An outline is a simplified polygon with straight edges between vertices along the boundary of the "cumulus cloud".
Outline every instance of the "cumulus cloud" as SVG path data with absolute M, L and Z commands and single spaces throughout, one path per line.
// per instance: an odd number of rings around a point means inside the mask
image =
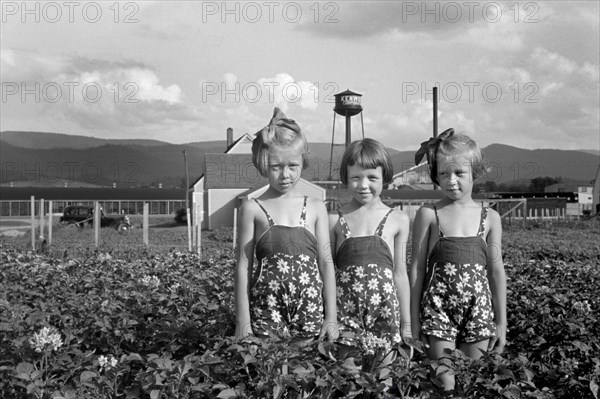
M 164 85 L 154 70 L 138 63 L 95 61 L 80 57 L 34 55 L 8 49 L 2 52 L 2 68 L 7 77 L 3 76 L 3 84 L 14 83 L 17 93 L 6 98 L 8 103 L 12 102 L 21 107 L 41 107 L 41 114 L 65 124 L 73 123 L 83 128 L 96 129 L 120 129 L 124 127 L 142 130 L 146 127 L 154 127 L 161 124 L 169 125 L 173 121 L 189 121 L 198 119 L 196 111 L 183 103 L 183 91 L 177 84 Z M 24 90 L 34 94 L 22 95 Z M 19 64 L 27 67 L 18 68 Z

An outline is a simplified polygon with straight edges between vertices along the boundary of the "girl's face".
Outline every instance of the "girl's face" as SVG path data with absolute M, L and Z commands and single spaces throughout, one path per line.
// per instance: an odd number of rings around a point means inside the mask
M 473 177 L 471 161 L 468 157 L 462 156 L 449 156 L 439 155 L 437 159 L 438 170 L 437 171 L 437 176 L 441 189 L 448 198 L 452 200 L 458 200 L 464 198 L 471 198 L 473 186 Z
M 363 205 L 378 199 L 383 189 L 383 174 L 381 165 L 374 169 L 366 169 L 356 165 L 347 166 L 347 177 L 348 187 L 352 193 L 353 199 Z
M 284 147 L 274 146 L 269 149 L 268 177 L 270 186 L 277 191 L 283 194 L 292 191 L 300 179 L 303 162 L 302 154 L 298 149 L 291 147 Z

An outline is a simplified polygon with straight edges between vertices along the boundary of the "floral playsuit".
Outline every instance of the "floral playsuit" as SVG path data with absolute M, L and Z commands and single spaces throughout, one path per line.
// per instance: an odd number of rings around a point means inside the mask
M 269 227 L 256 243 L 256 256 L 258 263 L 254 276 L 250 294 L 250 310 L 253 332 L 257 335 L 267 335 L 271 332 L 278 332 L 297 337 L 312 337 L 318 335 L 322 326 L 323 314 L 322 283 L 317 262 L 318 248 L 316 236 L 305 228 L 307 197 L 304 197 L 304 203 L 301 214 L 299 225 L 294 227 L 275 224 L 271 217 L 259 201 L 254 199 L 267 217 Z
M 439 238 L 429 255 L 426 282 L 421 307 L 422 330 L 424 334 L 434 336 L 444 340 L 470 343 L 487 339 L 494 336 L 495 327 L 490 288 L 487 276 L 487 244 L 484 237 L 487 208 L 483 207 L 477 236 L 459 237 L 446 237 L 440 229 L 437 209 L 434 207 L 439 234 Z
M 369 236 L 352 237 L 344 215 L 339 211 L 339 221 L 345 237 L 336 254 L 335 261 L 337 272 L 337 291 L 338 317 L 340 324 L 340 343 L 354 346 L 359 345 L 357 341 L 368 336 L 385 340 L 389 346 L 401 343 L 399 303 L 393 277 L 394 264 L 392 254 L 388 245 L 382 237 L 384 226 L 389 215 L 393 210 L 392 208 L 380 222 L 374 234 Z M 354 334 L 345 334 L 349 332 Z

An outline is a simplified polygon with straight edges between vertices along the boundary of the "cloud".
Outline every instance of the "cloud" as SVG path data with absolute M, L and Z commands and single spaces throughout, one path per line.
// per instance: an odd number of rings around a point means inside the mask
M 237 75 L 229 72 L 224 74 L 221 81 L 213 81 L 201 80 L 200 86 L 203 97 L 201 101 L 217 108 L 238 108 L 241 104 L 252 105 L 258 108 L 271 107 L 278 107 L 285 111 L 292 105 L 297 105 L 304 109 L 314 110 L 318 106 L 319 92 L 318 86 L 308 81 L 297 81 L 290 75 L 286 73 L 279 73 L 272 77 L 262 77 L 254 81 L 240 81 Z
M 154 70 L 137 62 L 92 60 L 81 56 L 47 55 L 37 55 L 8 49 L 2 53 L 3 85 L 10 84 L 20 92 L 7 98 L 7 102 L 13 102 L 12 106 L 37 108 L 45 118 L 52 119 L 57 123 L 66 124 L 73 123 L 85 129 L 98 129 L 121 130 L 125 128 L 142 131 L 146 128 L 154 128 L 163 124 L 167 126 L 178 121 L 183 122 L 198 121 L 198 113 L 184 102 L 183 90 L 176 84 L 164 85 Z M 24 95 L 25 91 L 37 93 Z M 19 64 L 27 67 L 18 68 Z

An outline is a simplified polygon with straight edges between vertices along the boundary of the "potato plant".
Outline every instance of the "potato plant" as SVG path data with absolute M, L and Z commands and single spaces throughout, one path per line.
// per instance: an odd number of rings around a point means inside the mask
M 413 342 L 413 358 L 401 354 L 389 367 L 377 367 L 372 348 L 365 344 L 342 357 L 335 344 L 317 341 L 299 342 L 275 334 L 270 340 L 250 339 L 234 341 L 233 276 L 235 264 L 230 231 L 223 230 L 205 233 L 203 255 L 191 254 L 177 246 L 149 249 L 122 242 L 111 249 L 106 244 L 98 250 L 87 247 L 78 253 L 58 251 L 34 253 L 14 242 L 2 242 L 0 250 L 0 397 L 5 398 L 340 398 L 443 398 L 438 377 L 438 363 L 427 360 L 417 342 Z M 507 225 L 503 242 L 508 282 L 508 344 L 503 355 L 487 355 L 473 362 L 458 351 L 449 354 L 459 384 L 457 396 L 469 398 L 597 398 L 600 379 L 600 299 L 599 222 L 594 221 L 533 224 L 526 229 Z

